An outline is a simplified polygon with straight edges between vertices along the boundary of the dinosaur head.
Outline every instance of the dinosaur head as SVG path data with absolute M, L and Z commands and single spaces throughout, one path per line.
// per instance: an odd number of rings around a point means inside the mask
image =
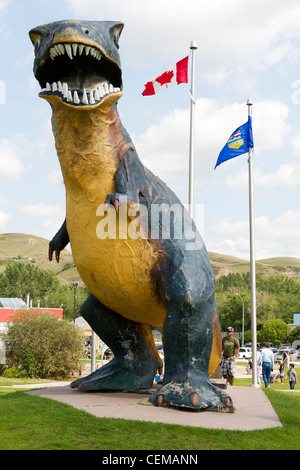
M 81 21 L 65 20 L 43 25 L 33 29 L 28 33 L 35 49 L 34 74 L 41 87 L 40 97 L 47 99 L 51 103 L 62 104 L 76 108 L 89 109 L 116 102 L 122 95 L 122 74 L 118 49 L 119 37 L 123 28 L 123 23 L 107 21 L 102 22 L 96 21 Z

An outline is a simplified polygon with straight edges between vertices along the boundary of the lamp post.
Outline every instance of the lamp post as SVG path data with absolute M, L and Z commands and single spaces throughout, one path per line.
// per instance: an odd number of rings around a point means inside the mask
M 242 317 L 242 346 L 244 346 L 244 302 L 242 296 L 240 294 L 236 293 L 235 295 L 240 297 L 242 301 L 243 312 Z
M 75 321 L 76 307 L 76 290 L 79 284 L 79 283 L 75 281 L 73 282 L 74 290 L 74 323 L 75 325 Z

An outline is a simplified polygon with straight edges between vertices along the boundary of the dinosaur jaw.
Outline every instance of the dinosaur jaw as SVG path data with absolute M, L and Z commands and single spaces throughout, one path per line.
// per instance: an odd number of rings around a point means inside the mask
M 39 96 L 49 101 L 58 100 L 69 106 L 84 108 L 98 107 L 104 103 L 111 103 L 118 100 L 122 95 L 122 89 L 121 72 L 118 66 L 109 60 L 102 54 L 100 50 L 89 45 L 74 43 L 59 43 L 53 45 L 50 49 L 48 58 L 38 72 L 37 77 L 42 89 Z

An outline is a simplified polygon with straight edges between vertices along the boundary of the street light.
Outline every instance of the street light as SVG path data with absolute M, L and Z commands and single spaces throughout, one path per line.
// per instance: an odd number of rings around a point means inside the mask
M 238 296 L 241 298 L 242 302 L 243 311 L 242 320 L 242 346 L 244 346 L 244 303 L 243 299 L 240 294 L 236 293 L 234 294 Z
M 79 283 L 75 281 L 73 282 L 74 290 L 74 323 L 75 325 L 75 321 L 76 307 L 76 290 L 79 284 Z

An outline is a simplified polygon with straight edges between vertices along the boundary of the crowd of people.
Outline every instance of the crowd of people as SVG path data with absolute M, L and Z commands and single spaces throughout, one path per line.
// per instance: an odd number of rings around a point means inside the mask
M 227 384 L 231 386 L 234 384 L 234 379 L 236 367 L 236 356 L 238 355 L 240 346 L 238 339 L 234 337 L 234 329 L 230 325 L 227 329 L 227 335 L 222 340 L 222 348 L 223 354 L 221 364 L 221 373 L 224 379 L 226 379 Z M 261 376 L 262 378 L 266 389 L 270 389 L 270 383 L 271 373 L 274 372 L 274 356 L 273 352 L 270 348 L 270 343 L 266 343 L 264 348 L 260 352 L 257 362 L 257 376 L 258 384 L 261 385 Z M 293 391 L 297 382 L 297 374 L 295 370 L 294 363 L 290 363 L 285 377 L 284 378 L 285 370 L 285 364 L 286 354 L 284 352 L 277 376 L 281 384 L 283 384 L 285 380 L 289 380 L 290 389 Z M 252 369 L 252 360 L 250 358 L 246 369 L 249 373 Z

